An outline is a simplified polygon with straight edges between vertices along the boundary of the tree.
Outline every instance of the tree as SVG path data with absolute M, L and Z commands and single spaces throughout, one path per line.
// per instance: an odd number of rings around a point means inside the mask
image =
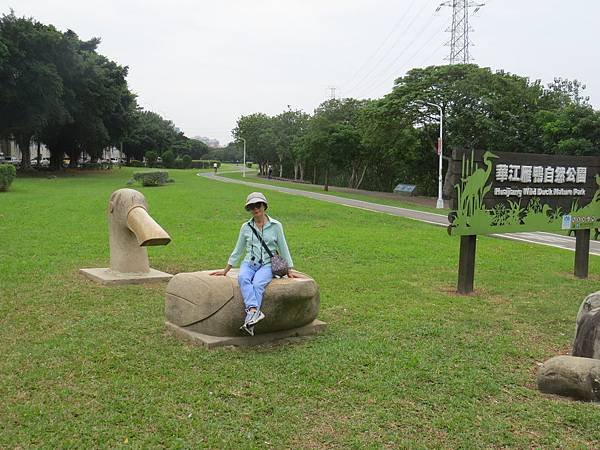
M 236 140 L 246 139 L 247 147 L 247 155 L 259 164 L 259 173 L 262 175 L 266 174 L 268 162 L 276 160 L 276 135 L 274 130 L 272 118 L 262 113 L 256 113 L 238 118 L 237 125 L 232 132 Z
M 300 145 L 306 158 L 312 161 L 315 174 L 312 178 L 316 178 L 316 166 L 321 166 L 324 170 L 324 190 L 328 191 L 330 170 L 334 168 L 340 168 L 342 172 L 354 169 L 354 173 L 350 177 L 350 183 L 355 185 L 360 178 L 356 173 L 364 156 L 359 132 L 357 128 L 359 113 L 367 102 L 354 99 L 334 99 L 324 102 L 316 108 L 313 116 L 310 120 L 306 131 L 300 140 Z
M 124 151 L 129 158 L 141 159 L 147 150 L 151 150 L 155 151 L 160 155 L 174 144 L 180 138 L 180 134 L 171 121 L 162 118 L 159 114 L 148 111 L 142 111 L 138 109 L 131 112 L 131 126 L 126 136 L 123 141 L 124 147 Z
M 583 91 L 586 89 L 586 85 L 576 80 L 569 80 L 556 77 L 553 82 L 548 85 L 548 90 L 547 95 L 554 97 L 556 102 L 562 106 L 566 106 L 573 104 L 580 106 L 589 106 L 589 97 L 583 95 Z
M 148 167 L 154 167 L 156 164 L 158 157 L 158 153 L 155 151 L 150 150 L 146 152 L 144 156 L 146 160 L 146 163 Z
M 358 123 L 358 129 L 361 136 L 363 155 L 366 159 L 364 167 L 368 169 L 361 176 L 368 188 L 383 191 L 389 191 L 400 182 L 417 184 L 421 187 L 429 185 L 431 171 L 427 168 L 433 165 L 434 155 L 422 141 L 424 136 L 423 131 L 413 127 L 410 116 L 402 115 L 390 116 L 383 100 L 369 102 L 360 112 Z
M 439 119 L 436 108 L 426 106 L 425 101 L 441 105 L 444 116 L 444 148 L 450 150 L 454 148 L 483 149 L 494 151 L 550 153 L 557 152 L 551 146 L 548 132 L 543 131 L 545 121 L 554 116 L 554 112 L 571 104 L 584 101 L 580 91 L 584 88 L 580 83 L 558 80 L 546 90 L 539 82 L 501 71 L 493 72 L 488 68 L 481 68 L 475 65 L 450 65 L 413 69 L 405 76 L 397 79 L 393 90 L 381 100 L 381 107 L 386 113 L 379 116 L 380 120 L 391 122 L 406 119 L 421 133 L 421 141 L 431 150 L 422 152 L 426 159 L 421 162 L 433 173 L 436 165 L 429 163 L 436 139 Z M 563 143 L 563 149 L 577 147 L 586 147 L 585 141 Z M 448 183 L 444 190 L 448 195 Z
M 64 90 L 63 82 L 56 65 L 57 45 L 62 35 L 53 27 L 44 25 L 31 19 L 17 18 L 12 11 L 9 15 L 3 15 L 0 20 L 0 137 L 14 137 L 22 153 L 22 168 L 26 169 L 30 168 L 30 144 L 33 137 L 39 135 L 44 127 L 51 121 L 62 120 L 68 116 L 63 100 Z
M 572 103 L 558 110 L 542 111 L 538 114 L 538 119 L 542 133 L 544 146 L 550 153 L 587 156 L 600 154 L 600 112 L 593 110 L 590 106 L 579 103 Z
M 190 155 L 186 154 L 181 158 L 182 164 L 181 162 L 182 166 L 183 169 L 187 169 L 191 167 L 192 163 L 192 159 Z
M 193 159 L 199 160 L 210 151 L 207 145 L 201 141 L 194 139 L 188 138 L 181 133 L 174 144 L 171 147 L 177 156 L 183 157 L 185 155 L 189 155 Z
M 46 143 L 51 153 L 51 164 L 56 168 L 61 167 L 63 157 L 65 153 L 70 157 L 71 165 L 75 165 L 80 154 L 85 151 L 93 158 L 98 158 L 105 147 L 118 144 L 126 134 L 129 117 L 128 113 L 135 103 L 135 97 L 128 89 L 126 79 L 128 69 L 118 65 L 95 52 L 100 42 L 100 38 L 94 38 L 88 41 L 81 41 L 73 31 L 69 30 L 62 34 L 56 50 L 56 63 L 65 88 L 63 99 L 68 115 L 47 123 L 39 136 Z
M 170 150 L 168 150 L 162 153 L 162 160 L 164 167 L 171 168 L 175 167 L 174 166 L 175 158 L 176 158 L 174 153 Z
M 275 136 L 275 144 L 276 152 L 279 163 L 279 176 L 283 177 L 284 161 L 292 160 L 294 172 L 294 179 L 297 179 L 298 171 L 302 166 L 302 160 L 299 158 L 300 154 L 294 151 L 299 141 L 306 132 L 308 125 L 309 115 L 299 110 L 292 110 L 289 106 L 287 110 L 273 118 L 273 128 Z
M 436 108 L 422 108 L 424 102 L 434 103 L 442 106 L 447 131 L 444 137 L 446 148 L 483 148 L 496 151 L 539 152 L 542 144 L 535 119 L 536 113 L 543 109 L 556 107 L 556 102 L 551 96 L 547 96 L 543 87 L 538 81 L 530 83 L 528 79 L 500 71 L 494 72 L 487 68 L 467 64 L 463 65 L 433 66 L 409 71 L 407 75 L 396 80 L 393 91 L 384 97 L 386 107 L 391 115 L 411 115 L 414 126 L 425 126 L 439 121 Z

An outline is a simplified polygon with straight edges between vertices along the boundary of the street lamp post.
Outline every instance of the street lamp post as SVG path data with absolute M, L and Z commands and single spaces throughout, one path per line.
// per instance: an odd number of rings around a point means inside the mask
M 242 174 L 243 172 L 243 176 L 245 179 L 246 167 L 246 141 L 244 138 L 240 138 L 243 142 L 243 169 Z
M 437 104 L 428 102 L 423 102 L 432 106 L 437 107 L 439 111 L 439 120 L 440 124 L 439 128 L 438 149 L 439 162 L 438 179 L 438 196 L 436 206 L 437 209 L 443 209 L 444 205 L 442 194 L 442 165 L 443 157 L 442 159 L 443 149 L 443 111 L 441 106 Z

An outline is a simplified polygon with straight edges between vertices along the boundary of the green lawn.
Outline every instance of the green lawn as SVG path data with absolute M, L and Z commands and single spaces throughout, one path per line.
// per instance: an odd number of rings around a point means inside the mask
M 297 268 L 315 277 L 321 289 L 321 319 L 330 324 L 325 334 L 298 342 L 250 349 L 205 351 L 164 335 L 164 285 L 104 287 L 80 277 L 79 267 L 106 267 L 109 259 L 106 208 L 111 191 L 124 187 L 133 170 L 124 168 L 102 173 L 16 179 L 10 192 L 0 194 L 0 448 L 134 447 L 139 448 L 251 448 L 544 447 L 597 448 L 600 442 L 600 415 L 595 405 L 540 394 L 534 386 L 538 363 L 569 350 L 577 309 L 585 295 L 599 288 L 600 261 L 592 256 L 588 281 L 572 277 L 573 252 L 487 237 L 479 238 L 475 296 L 455 296 L 459 240 L 447 236 L 445 229 L 409 220 L 268 191 L 271 214 L 283 222 Z M 152 267 L 173 273 L 224 267 L 246 214 L 241 206 L 251 189 L 198 177 L 194 171 L 169 170 L 176 183 L 160 188 L 138 188 L 148 199 L 151 214 L 174 238 L 170 246 L 149 248 Z

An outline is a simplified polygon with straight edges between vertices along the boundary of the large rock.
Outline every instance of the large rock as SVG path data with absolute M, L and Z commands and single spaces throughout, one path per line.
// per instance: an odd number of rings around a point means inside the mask
M 572 356 L 600 359 L 600 290 L 587 296 L 580 306 L 576 322 L 575 338 L 573 344 Z
M 308 276 L 298 272 L 300 278 L 285 278 L 273 280 L 266 289 L 261 309 L 266 318 L 255 326 L 255 336 L 249 336 L 239 329 L 245 318 L 243 299 L 237 281 L 238 270 L 231 270 L 226 277 L 209 275 L 209 271 L 176 274 L 167 285 L 166 292 L 165 313 L 167 330 L 173 334 L 189 341 L 209 347 L 224 345 L 251 345 L 294 336 L 313 334 L 325 328 L 326 324 L 316 320 L 320 303 L 319 290 L 314 280 Z
M 540 367 L 537 379 L 538 389 L 543 392 L 552 394 L 556 394 L 582 400 L 595 401 L 600 401 L 600 360 L 565 355 L 554 357 L 547 361 Z

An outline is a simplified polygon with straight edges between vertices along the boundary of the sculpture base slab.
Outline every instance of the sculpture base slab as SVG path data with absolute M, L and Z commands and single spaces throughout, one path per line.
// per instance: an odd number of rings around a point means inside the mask
M 148 273 L 121 273 L 115 272 L 107 268 L 92 268 L 90 269 L 80 269 L 79 272 L 88 278 L 99 283 L 106 285 L 140 284 L 145 283 L 163 281 L 168 281 L 174 276 L 151 268 Z
M 310 323 L 302 327 L 251 336 L 214 336 L 193 332 L 180 327 L 169 322 L 165 322 L 167 333 L 171 335 L 196 345 L 200 345 L 208 349 L 226 346 L 237 346 L 241 347 L 259 345 L 273 342 L 288 338 L 307 336 L 317 334 L 325 330 L 327 326 L 326 323 L 315 319 Z

